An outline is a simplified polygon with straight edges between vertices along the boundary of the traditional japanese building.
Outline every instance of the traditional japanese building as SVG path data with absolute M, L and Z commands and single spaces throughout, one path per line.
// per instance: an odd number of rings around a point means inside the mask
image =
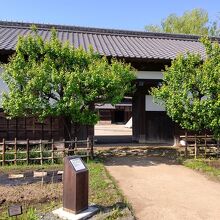
M 113 106 L 114 105 L 108 104 L 104 104 L 102 105 L 96 104 L 95 108 L 98 110 L 98 114 L 100 119 L 100 123 L 103 124 L 125 124 L 131 119 L 132 115 L 132 97 L 124 97 L 124 99 L 119 103 Z
M 166 114 L 165 109 L 161 106 L 154 104 L 149 93 L 150 88 L 159 84 L 163 77 L 162 71 L 166 65 L 170 65 L 172 60 L 180 53 L 185 54 L 189 51 L 193 53 L 200 53 L 204 58 L 205 54 L 204 48 L 199 41 L 199 36 L 143 32 L 82 27 L 57 25 L 35 24 L 39 33 L 44 40 L 48 40 L 51 35 L 50 29 L 54 27 L 57 31 L 59 39 L 63 42 L 68 41 L 75 47 L 81 47 L 87 51 L 90 45 L 101 55 L 111 58 L 121 59 L 131 64 L 137 71 L 136 90 L 132 98 L 132 105 L 126 107 L 132 107 L 133 128 L 133 140 L 142 143 L 174 143 L 174 136 L 178 137 L 180 131 L 177 127 Z M 40 123 L 34 118 L 21 118 L 10 120 L 6 119 L 1 109 L 0 118 L 0 139 L 4 138 L 11 139 L 15 137 L 22 139 L 28 138 L 32 139 L 36 139 L 40 138 L 47 139 L 53 138 L 58 139 L 64 138 L 65 130 L 61 119 L 49 117 L 44 123 Z M 19 35 L 23 36 L 31 33 L 31 23 L 8 22 L 0 21 L 0 62 L 8 62 L 8 58 L 15 52 L 16 43 Z M 93 135 L 93 128 L 88 126 L 82 127 L 77 135 L 81 138 L 89 135 Z M 1 81 L 0 86 L 2 90 L 7 90 L 7 86 Z M 116 113 L 117 120 L 122 120 L 122 113 Z M 110 106 L 99 107 L 102 113 Z M 109 115 L 103 115 L 103 117 L 113 117 Z M 117 108 L 120 110 L 120 104 Z M 72 132 L 76 130 L 73 127 Z

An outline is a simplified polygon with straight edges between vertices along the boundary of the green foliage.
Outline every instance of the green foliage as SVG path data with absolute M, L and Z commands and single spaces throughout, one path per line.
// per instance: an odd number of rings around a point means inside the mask
M 7 164 L 7 166 L 0 166 L 0 172 L 3 173 L 11 173 L 15 174 L 23 172 L 27 172 L 35 170 L 42 171 L 47 171 L 62 170 L 63 168 L 63 160 L 61 163 L 57 164 L 49 164 L 45 163 L 41 165 L 39 164 L 32 164 L 27 165 L 27 163 L 17 165 L 11 164 Z
M 220 46 L 217 42 L 213 43 L 207 38 L 202 38 L 201 41 L 205 46 L 207 57 L 203 62 L 200 55 L 196 54 L 179 55 L 172 63 L 170 67 L 166 67 L 166 71 L 164 73 L 164 79 L 161 87 L 155 88 L 152 89 L 152 94 L 155 98 L 163 101 L 168 115 L 184 129 L 191 130 L 199 132 L 205 129 L 211 130 L 216 136 L 220 136 L 220 61 Z
M 126 216 L 123 215 L 122 209 L 121 211 L 119 208 L 115 208 L 114 210 L 113 208 L 112 214 L 111 212 L 110 216 L 109 216 L 104 220 L 112 220 L 119 219 Z
M 209 36 L 215 36 L 219 37 L 220 35 L 219 18 L 218 17 L 218 20 L 215 21 L 211 23 L 211 25 L 209 27 Z
M 38 220 L 39 218 L 36 213 L 36 209 L 32 208 L 29 208 L 26 215 L 27 215 L 27 219 L 30 220 Z
M 215 21 L 211 23 L 210 24 L 208 14 L 205 10 L 201 9 L 194 9 L 190 11 L 186 11 L 182 16 L 178 16 L 175 14 L 170 14 L 166 19 L 162 20 L 161 24 L 160 26 L 156 25 L 148 25 L 144 28 L 148 31 L 158 32 L 186 34 L 205 35 L 215 36 L 219 36 L 219 30 L 220 32 L 218 21 Z
M 101 218 L 102 216 L 101 214 L 99 218 L 96 219 L 116 219 L 122 217 L 126 217 L 127 213 L 123 212 L 123 209 L 130 206 L 129 205 L 124 198 L 123 194 L 118 187 L 116 183 L 105 168 L 103 164 L 100 160 L 95 160 L 97 161 L 90 161 L 87 165 L 89 169 L 89 175 L 90 179 L 89 184 L 90 193 L 89 202 L 91 203 L 100 204 L 100 211 L 106 212 L 105 206 L 106 207 L 112 207 L 111 213 L 109 216 L 105 218 Z
M 28 207 L 30 208 L 26 208 L 28 209 L 24 211 L 23 214 L 16 217 L 10 217 L 9 218 L 8 213 L 7 211 L 0 213 L 0 219 L 15 220 L 13 219 L 20 220 L 38 220 L 40 219 L 37 214 L 36 211 L 36 209 L 32 207 Z
M 101 57 L 90 48 L 87 52 L 80 48 L 76 49 L 67 42 L 63 44 L 58 40 L 56 32 L 53 30 L 49 41 L 43 41 L 42 37 L 38 35 L 35 28 L 33 27 L 33 33 L 25 37 L 19 37 L 15 55 L 11 57 L 10 62 L 3 65 L 4 72 L 3 78 L 10 90 L 9 94 L 4 94 L 3 99 L 3 108 L 9 117 L 26 116 L 36 116 L 42 120 L 49 115 L 56 116 L 63 116 L 73 122 L 80 124 L 96 124 L 98 117 L 94 109 L 94 103 L 108 103 L 115 104 L 121 101 L 125 94 L 132 91 L 132 82 L 135 76 L 131 66 L 119 61 L 113 59 L 109 61 L 106 57 Z
M 164 31 L 163 31 L 162 27 L 158 25 L 156 25 L 150 24 L 152 25 L 147 25 L 145 26 L 145 30 L 148 32 L 159 32 L 157 33 L 162 32 L 166 32 Z

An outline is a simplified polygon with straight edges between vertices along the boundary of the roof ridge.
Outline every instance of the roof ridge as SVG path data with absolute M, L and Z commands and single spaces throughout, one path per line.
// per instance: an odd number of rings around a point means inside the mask
M 159 38 L 183 40 L 188 41 L 188 40 L 192 41 L 198 41 L 198 39 L 202 36 L 194 35 L 180 34 L 164 33 L 156 32 L 138 31 L 126 30 L 118 29 L 98 28 L 90 27 L 86 27 L 67 25 L 47 24 L 38 23 L 26 22 L 3 21 L 1 21 L 0 19 L 0 26 L 15 27 L 23 27 L 29 28 L 33 25 L 36 25 L 37 28 L 42 29 L 46 29 L 46 30 L 50 29 L 54 27 L 57 30 L 70 31 L 79 32 L 94 33 L 99 34 L 120 35 L 133 36 L 140 37 Z M 220 38 L 216 37 L 211 37 L 212 39 L 216 39 L 220 40 Z

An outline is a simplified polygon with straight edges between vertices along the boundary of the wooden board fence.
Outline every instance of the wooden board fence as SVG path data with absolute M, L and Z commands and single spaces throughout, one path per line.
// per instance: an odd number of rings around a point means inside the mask
M 93 158 L 93 138 L 88 138 L 85 140 L 77 140 L 77 138 L 71 141 L 63 139 L 62 141 L 46 140 L 17 140 L 16 138 L 12 141 L 6 141 L 4 138 L 0 145 L 0 165 L 5 165 L 9 163 L 17 164 L 20 163 L 32 164 L 37 163 L 44 164 L 42 163 L 46 161 L 50 161 L 53 165 L 56 161 L 56 160 L 64 158 L 67 155 L 75 155 L 89 159 L 89 158 Z
M 220 155 L 220 141 L 215 139 L 216 138 L 212 135 L 206 135 L 208 134 L 202 135 L 188 135 L 186 132 L 185 135 L 181 135 L 180 138 L 180 139 L 185 141 L 185 155 L 187 158 L 188 154 L 193 153 L 193 154 L 196 159 L 199 155 L 208 156 L 215 156 L 219 157 Z

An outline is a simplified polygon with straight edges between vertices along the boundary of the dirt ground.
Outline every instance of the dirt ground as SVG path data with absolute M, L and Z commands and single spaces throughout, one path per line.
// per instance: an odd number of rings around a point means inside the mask
M 201 174 L 189 169 L 165 158 L 155 157 L 123 157 L 119 158 L 111 158 L 106 163 L 106 168 L 118 183 L 124 194 L 133 207 L 136 216 L 138 220 L 162 220 L 160 219 L 167 220 L 215 220 L 220 219 L 220 183 L 210 180 Z
M 50 201 L 56 201 L 61 200 L 62 192 L 62 183 L 47 184 L 41 185 L 41 183 L 34 183 L 36 184 L 31 184 L 16 186 L 1 186 L 0 184 L 0 204 L 0 210 L 4 208 L 4 206 L 6 206 L 10 204 L 19 203 L 23 204 L 25 203 L 26 205 L 31 204 L 44 203 Z

